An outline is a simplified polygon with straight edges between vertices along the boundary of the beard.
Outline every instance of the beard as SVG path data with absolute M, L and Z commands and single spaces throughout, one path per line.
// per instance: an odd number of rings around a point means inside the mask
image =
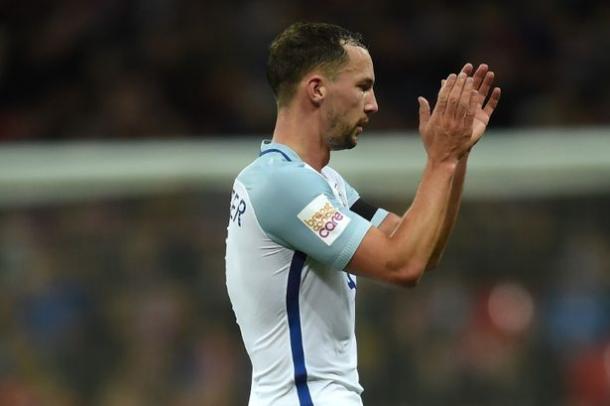
M 353 128 L 349 130 L 338 135 L 327 137 L 327 144 L 331 150 L 335 151 L 342 150 L 350 149 L 354 148 L 357 144 L 357 138 L 356 129 Z
M 354 148 L 357 144 L 358 128 L 359 124 L 352 125 L 335 116 L 331 121 L 331 127 L 326 137 L 326 142 L 330 150 L 336 151 Z

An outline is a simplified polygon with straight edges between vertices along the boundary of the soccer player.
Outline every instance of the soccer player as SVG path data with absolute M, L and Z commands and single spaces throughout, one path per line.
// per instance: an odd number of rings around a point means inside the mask
M 253 369 L 249 405 L 362 405 L 357 367 L 357 352 L 354 327 L 357 275 L 408 287 L 416 285 L 424 272 L 437 264 L 457 216 L 469 152 L 483 134 L 500 97 L 500 89 L 496 88 L 489 94 L 494 75 L 485 64 L 475 70 L 469 63 L 458 74 L 452 74 L 442 81 L 436 105 L 432 111 L 426 98 L 419 97 L 419 130 L 427 155 L 427 163 L 414 199 L 409 209 L 401 216 L 373 207 L 362 200 L 356 190 L 328 165 L 331 151 L 353 148 L 371 117 L 378 109 L 374 91 L 375 77 L 371 57 L 360 36 L 338 26 L 318 23 L 296 23 L 285 30 L 271 44 L 266 73 L 276 98 L 278 110 L 273 139 L 262 143 L 259 157 L 239 173 L 235 181 L 231 199 L 226 254 L 227 289 Z

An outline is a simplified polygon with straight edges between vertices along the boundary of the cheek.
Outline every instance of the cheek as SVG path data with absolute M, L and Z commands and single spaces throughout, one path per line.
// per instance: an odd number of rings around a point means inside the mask
M 365 94 L 360 89 L 356 89 L 353 91 L 347 91 L 340 94 L 331 104 L 334 111 L 338 119 L 351 121 L 352 117 L 360 116 L 365 104 Z
M 355 104 L 360 106 L 361 105 L 363 106 L 365 103 L 366 97 L 366 93 L 359 89 L 358 89 L 353 93 L 353 97 L 352 98 Z
M 357 92 L 352 92 L 346 97 L 344 101 L 344 105 L 349 114 L 359 114 L 365 104 L 365 100 L 362 91 L 355 91 Z

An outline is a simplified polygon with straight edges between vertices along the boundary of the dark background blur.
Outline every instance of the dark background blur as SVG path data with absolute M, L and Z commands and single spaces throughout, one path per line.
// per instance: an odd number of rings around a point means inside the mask
M 30 1 L 4 0 L 0 6 L 0 138 L 18 140 L 88 138 L 120 138 L 186 135 L 271 133 L 276 109 L 265 78 L 266 49 L 273 37 L 288 25 L 297 20 L 334 22 L 366 35 L 375 64 L 380 111 L 372 122 L 372 129 L 415 128 L 418 95 L 434 98 L 443 77 L 459 70 L 465 62 L 489 63 L 504 91 L 502 104 L 493 120 L 495 127 L 606 124 L 610 122 L 610 57 L 610 6 L 608 2 L 579 0 L 491 2 L 447 2 L 435 0 L 411 2 L 384 0 L 361 2 L 342 0 L 297 2 L 273 1 L 179 1 L 169 0 Z
M 277 1 L 5 1 L 0 2 L 0 138 L 5 144 L 40 141 L 125 140 L 178 137 L 242 139 L 246 136 L 267 137 L 273 129 L 275 106 L 265 79 L 266 48 L 274 35 L 296 20 L 335 22 L 366 35 L 375 64 L 380 111 L 372 121 L 371 130 L 415 130 L 419 94 L 433 100 L 441 79 L 468 62 L 488 62 L 496 74 L 504 95 L 491 126 L 516 132 L 525 127 L 598 127 L 610 124 L 610 3 L 599 1 L 427 2 Z M 223 190 L 198 188 L 147 196 L 0 207 L 0 405 L 246 405 L 251 371 L 224 287 L 224 241 L 231 184 Z M 361 377 L 366 405 L 528 405 L 601 406 L 610 404 L 610 193 L 606 189 L 580 195 L 473 199 L 466 201 L 441 268 L 427 275 L 415 290 L 400 290 L 359 279 L 357 330 Z M 385 198 L 374 202 L 401 214 L 409 201 Z

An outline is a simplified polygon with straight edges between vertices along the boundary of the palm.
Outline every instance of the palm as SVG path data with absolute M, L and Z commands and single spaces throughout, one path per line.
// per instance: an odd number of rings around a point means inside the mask
M 473 121 L 473 126 L 471 138 L 471 145 L 476 144 L 483 135 L 489 123 L 490 118 L 494 111 L 498 103 L 500 96 L 500 88 L 494 88 L 486 103 L 484 103 L 490 91 L 494 77 L 494 73 L 488 70 L 487 65 L 481 64 L 473 75 L 474 81 L 474 89 L 477 90 L 476 99 L 476 110 Z M 463 69 L 465 72 L 469 73 L 473 70 L 472 65 L 467 64 Z
M 486 112 L 482 107 L 482 103 L 478 103 L 477 110 L 474 117 L 473 123 L 472 140 L 476 142 L 481 138 L 485 131 L 490 119 L 491 114 Z

